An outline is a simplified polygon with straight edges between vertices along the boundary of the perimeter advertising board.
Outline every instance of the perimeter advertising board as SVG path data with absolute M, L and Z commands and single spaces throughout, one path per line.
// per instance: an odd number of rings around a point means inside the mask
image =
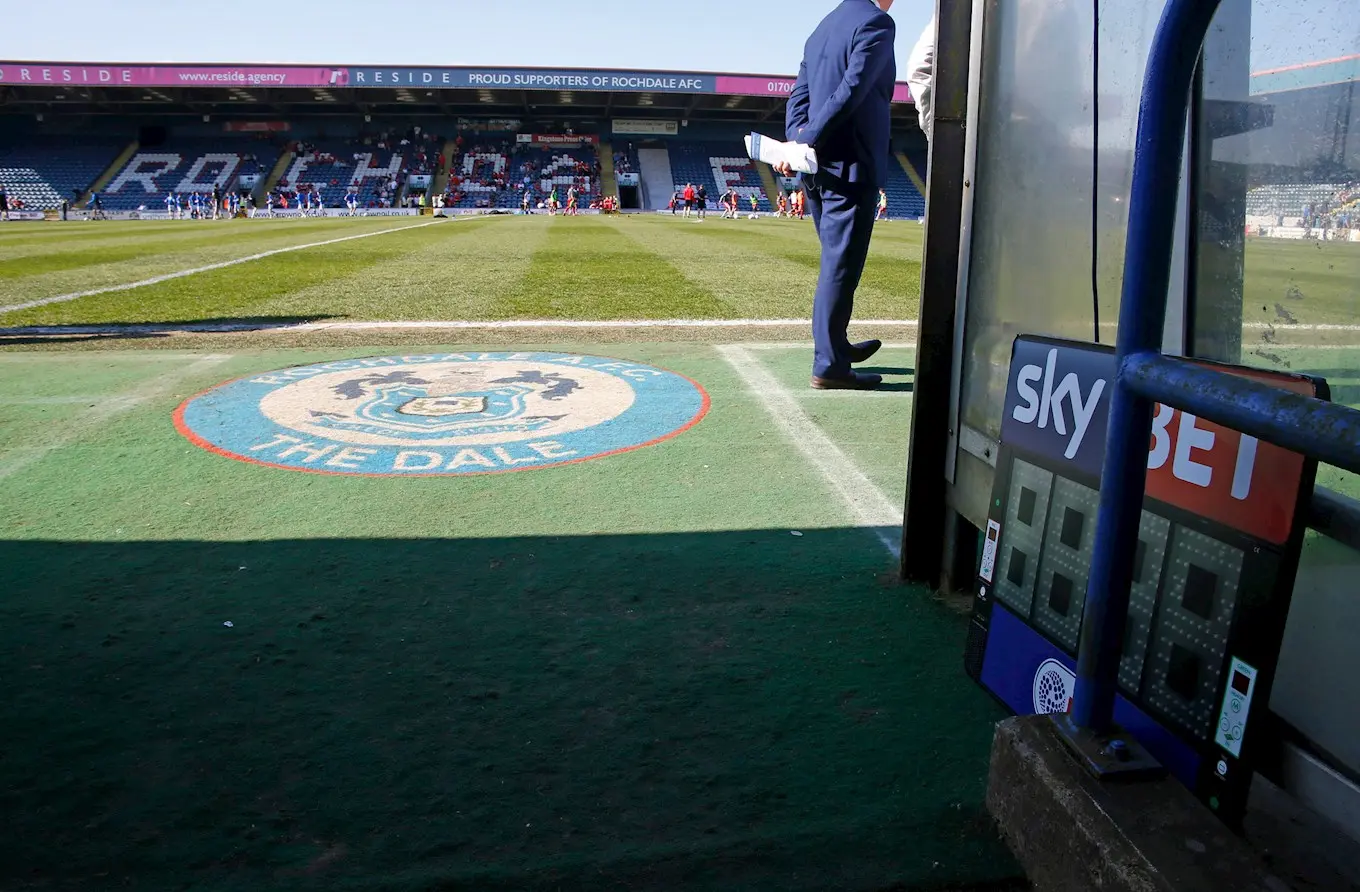
M 679 125 L 677 120 L 620 119 L 619 119 L 614 119 L 611 123 L 611 129 L 614 134 L 625 135 L 653 135 L 674 136 L 678 134 Z
M 43 86 L 167 87 L 198 87 L 499 89 L 561 91 L 597 91 L 786 97 L 794 91 L 795 78 L 783 76 L 598 69 L 568 69 L 381 66 L 185 65 L 0 61 L 0 84 Z M 893 102 L 913 102 L 907 83 L 896 84 Z
M 344 87 L 348 79 L 348 69 L 341 67 L 272 66 L 148 65 L 93 64 L 48 62 L 0 62 L 0 84 L 43 86 L 65 86 L 146 87 L 151 86 L 200 87 Z
M 1316 465 L 1303 457 L 1164 405 L 1157 406 L 1149 449 L 1147 479 L 1114 718 L 1231 826 L 1240 822 L 1257 755 L 1272 742 L 1265 716 L 1302 542 L 1305 497 L 1311 493 Z M 1096 345 L 1023 336 L 1014 341 L 994 488 L 976 586 L 965 664 L 969 674 L 1019 715 L 1070 710 L 1099 498 L 1098 489 L 1115 368 L 1114 350 Z M 1205 363 L 1209 366 L 1297 392 L 1327 398 L 1326 384 L 1320 379 Z

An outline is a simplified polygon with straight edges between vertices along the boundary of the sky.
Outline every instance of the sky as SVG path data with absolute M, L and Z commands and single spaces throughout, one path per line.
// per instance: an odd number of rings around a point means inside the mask
M 796 75 L 805 38 L 838 0 L 783 0 L 766 4 L 723 0 L 445 0 L 434 3 L 397 4 L 371 0 L 238 0 L 229 4 L 184 0 L 12 0 L 4 3 L 2 55 L 11 61 L 295 63 L 414 66 L 465 65 L 651 69 Z M 935 0 L 896 0 L 891 12 L 897 23 L 898 80 L 905 80 L 908 57 L 934 9 Z
M 784 0 L 766 3 L 714 0 L 445 0 L 430 4 L 394 4 L 371 0 L 238 0 L 230 4 L 183 0 L 6 0 L 0 23 L 5 38 L 0 51 L 10 61 L 292 63 L 347 65 L 625 68 L 793 75 L 797 71 L 804 39 L 838 0 Z M 1360 9 L 1354 0 L 1252 0 L 1253 71 L 1360 53 Z M 895 0 L 891 13 L 897 23 L 898 80 L 906 80 L 908 57 L 934 9 L 935 0 Z M 1022 9 L 1052 2 L 1083 6 L 1086 0 L 1004 0 Z M 1138 0 L 1100 0 L 1102 11 Z

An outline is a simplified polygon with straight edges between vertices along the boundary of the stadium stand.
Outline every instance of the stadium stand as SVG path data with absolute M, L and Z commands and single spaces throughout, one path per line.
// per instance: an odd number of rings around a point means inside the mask
M 703 185 L 708 189 L 710 208 L 717 207 L 717 199 L 729 188 L 734 188 L 741 197 L 744 209 L 751 194 L 758 196 L 760 211 L 771 210 L 760 175 L 739 142 L 692 142 L 676 141 L 669 144 L 670 161 L 675 190 L 682 190 L 686 184 Z
M 241 175 L 257 173 L 277 156 L 278 149 L 269 143 L 251 139 L 230 140 L 218 138 L 210 140 L 181 140 L 163 146 L 140 149 L 109 182 L 101 196 L 104 207 L 109 210 L 134 210 L 143 205 L 150 210 L 162 210 L 165 194 L 172 191 L 182 193 L 210 193 L 215 186 L 225 192 L 234 187 Z
M 306 191 L 318 192 L 329 207 L 336 208 L 344 206 L 346 194 L 352 186 L 356 187 L 360 206 L 372 207 L 395 203 L 406 177 L 409 146 L 392 149 L 382 142 L 366 143 L 362 140 L 336 141 L 309 143 L 297 147 L 298 153 L 277 185 L 277 190 L 290 195 L 296 194 L 300 186 L 306 187 Z M 390 184 L 394 179 L 398 182 L 395 193 Z
M 446 148 L 453 154 L 443 205 L 454 209 L 518 208 L 527 184 L 536 207 L 556 185 L 564 204 L 566 189 L 573 184 L 580 190 L 582 209 L 601 196 L 600 159 L 596 145 L 565 146 L 518 142 L 516 133 L 465 132 L 446 142 L 442 136 L 381 134 L 289 143 L 289 150 L 298 152 L 280 170 L 276 191 L 292 199 L 298 191 L 320 192 L 330 208 L 342 208 L 348 191 L 357 186 L 360 207 L 396 206 L 406 192 L 410 174 L 435 174 Z M 173 138 L 161 146 L 141 148 L 109 178 L 101 193 L 105 208 L 112 211 L 161 210 L 166 192 L 192 193 L 241 188 L 240 177 L 252 174 L 267 175 L 280 159 L 280 146 L 261 137 L 229 136 Z M 64 138 L 33 137 L 7 145 L 0 141 L 0 178 L 13 198 L 34 209 L 56 208 L 76 190 L 85 192 L 126 145 L 107 141 L 78 145 Z M 615 171 L 643 174 L 648 192 L 662 192 L 660 206 L 688 182 L 707 187 L 711 209 L 730 186 L 742 196 L 743 211 L 754 194 L 761 212 L 773 211 L 759 171 L 746 156 L 738 139 L 666 141 L 663 157 L 669 162 L 669 183 L 654 183 L 645 176 L 643 155 L 628 141 L 610 145 Z M 915 218 L 924 215 L 924 198 L 897 163 L 890 166 L 888 186 L 890 217 Z M 1337 194 L 1338 185 L 1308 187 L 1270 187 L 1270 207 L 1283 203 L 1303 209 L 1312 201 Z M 1267 201 L 1258 189 L 1255 207 Z M 1304 196 L 1308 188 L 1318 192 L 1317 199 Z M 914 157 L 919 169 L 924 169 L 925 158 Z
M 928 171 L 928 150 L 924 148 L 909 148 L 903 152 L 919 176 L 924 180 Z
M 613 148 L 613 154 L 616 173 L 640 173 L 640 163 L 636 150 L 631 143 L 623 143 L 615 142 Z
M 888 216 L 892 219 L 916 219 L 925 215 L 925 200 L 908 176 L 895 159 L 890 159 L 887 182 L 884 187 L 888 200 Z
M 500 141 L 481 136 L 476 141 L 465 140 L 466 150 L 455 159 L 449 183 L 445 206 L 452 208 L 519 208 L 526 187 L 532 191 L 535 207 L 557 186 L 563 207 L 567 188 L 574 184 L 582 193 L 580 205 L 583 209 L 599 192 L 597 151 L 589 144 L 571 148 L 518 144 L 505 139 Z
M 1311 184 L 1281 184 L 1261 186 L 1250 190 L 1247 196 L 1247 216 L 1263 216 L 1306 219 L 1332 213 L 1347 207 L 1360 196 L 1360 190 L 1353 185 L 1341 183 L 1315 183 Z
M 4 185 L 12 202 L 18 200 L 24 208 L 32 210 L 57 209 L 63 200 L 72 201 L 76 190 L 85 191 L 115 158 L 127 143 L 75 140 L 64 137 L 31 137 L 16 145 L 0 145 L 0 184 Z

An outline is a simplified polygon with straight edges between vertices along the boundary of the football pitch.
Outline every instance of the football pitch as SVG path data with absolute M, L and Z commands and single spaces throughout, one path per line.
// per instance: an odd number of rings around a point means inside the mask
M 769 220 L 724 221 L 714 212 L 703 223 L 665 216 L 423 219 L 413 218 L 80 224 L 0 232 L 0 275 L 7 285 L 0 309 L 32 303 L 37 305 L 0 313 L 0 326 L 155 322 L 220 319 L 289 320 L 741 319 L 805 318 L 819 260 L 811 221 Z M 859 291 L 858 311 L 863 318 L 915 320 L 918 302 L 921 225 L 896 221 L 877 227 L 873 257 Z M 205 271 L 161 281 L 157 280 L 189 269 Z M 108 290 L 135 282 L 149 283 L 133 290 Z
M 0 227 L 0 555 L 7 579 L 0 607 L 0 670 L 9 681 L 0 786 L 10 829 L 0 842 L 0 884 L 7 888 L 382 889 L 1009 889 L 1019 874 L 982 805 L 992 726 L 1004 713 L 961 672 L 965 617 L 951 604 L 895 581 L 912 393 L 922 227 L 912 221 L 880 225 L 858 299 L 859 335 L 889 341 L 870 364 L 888 384 L 875 394 L 810 391 L 806 315 L 819 260 L 810 222 L 710 219 L 701 223 L 663 216 L 64 224 Z M 1327 372 L 1338 401 L 1360 402 L 1360 351 L 1347 326 L 1360 246 L 1253 244 L 1248 259 L 1280 274 L 1246 299 L 1257 324 L 1275 289 L 1298 328 L 1269 342 L 1290 368 Z

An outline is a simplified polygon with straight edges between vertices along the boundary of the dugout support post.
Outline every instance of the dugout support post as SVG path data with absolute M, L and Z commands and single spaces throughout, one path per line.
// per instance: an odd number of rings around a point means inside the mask
M 906 501 L 899 572 L 902 579 L 948 589 L 951 584 L 947 554 L 971 557 L 971 551 L 951 540 L 958 526 L 948 500 L 948 483 L 945 472 L 950 439 L 951 371 L 954 345 L 964 190 L 964 167 L 973 3 L 960 0 L 936 0 L 937 35 L 934 68 L 934 106 L 927 175 L 925 236 L 908 466 Z

